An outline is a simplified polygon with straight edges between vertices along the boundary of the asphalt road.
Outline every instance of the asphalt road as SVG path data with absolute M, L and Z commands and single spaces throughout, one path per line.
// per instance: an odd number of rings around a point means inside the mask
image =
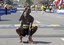
M 34 42 L 34 43 L 31 44 L 27 43 L 18 43 L 19 37 L 16 32 L 16 28 L 9 28 L 5 29 L 0 29 L 0 44 L 3 45 L 26 45 L 24 44 L 28 45 L 26 44 L 32 45 L 36 45 L 34 44 L 39 45 L 64 45 L 64 29 L 63 31 L 64 27 L 63 29 L 60 29 L 56 28 L 58 29 L 54 28 L 38 28 L 37 32 L 34 34 L 32 38 L 33 38 Z M 26 42 L 28 37 L 27 36 L 23 38 L 23 42 Z
M 58 27 L 46 28 L 38 28 L 37 32 L 33 35 L 34 44 L 33 42 L 32 44 L 26 43 L 18 43 L 19 36 L 17 35 L 16 30 L 17 26 L 16 28 L 0 28 L 0 45 L 64 45 L 64 28 L 59 27 L 58 29 Z M 40 24 L 38 25 L 44 24 L 42 25 L 47 24 L 45 25 L 50 24 L 64 24 L 63 18 L 64 20 L 63 16 L 64 18 L 64 15 L 53 13 L 47 13 L 41 14 L 41 12 L 40 11 L 36 12 L 33 11 L 31 14 L 34 18 L 35 20 L 34 19 L 34 24 L 38 24 L 36 25 Z M 4 25 L 13 24 L 19 24 L 19 21 L 18 20 L 22 12 L 23 11 L 19 11 L 21 12 L 13 13 L 10 15 L 4 15 L 2 16 L 2 20 L 0 21 L 0 25 Z M 27 41 L 27 36 L 23 38 L 23 42 Z

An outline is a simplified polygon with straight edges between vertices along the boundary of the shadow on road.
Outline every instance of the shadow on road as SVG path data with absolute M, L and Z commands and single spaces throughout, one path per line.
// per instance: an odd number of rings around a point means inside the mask
M 52 42 L 48 42 L 40 41 L 33 41 L 33 44 L 50 44 Z M 23 41 L 23 43 L 27 43 L 29 42 Z

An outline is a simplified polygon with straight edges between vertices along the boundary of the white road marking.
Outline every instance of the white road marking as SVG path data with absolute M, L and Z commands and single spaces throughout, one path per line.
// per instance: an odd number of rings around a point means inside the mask
M 60 39 L 64 41 L 64 38 L 62 38 Z
M 20 12 L 24 12 L 22 11 L 17 11 Z
M 21 8 L 16 8 L 19 9 L 23 9 Z
M 16 8 L 19 9 L 26 9 L 24 8 Z
M 35 20 L 37 23 L 41 23 L 39 21 Z

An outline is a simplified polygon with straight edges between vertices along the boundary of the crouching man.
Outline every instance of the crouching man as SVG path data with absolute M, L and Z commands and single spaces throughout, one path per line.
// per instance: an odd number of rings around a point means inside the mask
M 37 30 L 37 26 L 32 26 L 34 21 L 34 16 L 33 18 L 30 14 L 30 10 L 27 6 L 24 11 L 23 12 L 23 13 L 20 17 L 19 21 L 21 21 L 21 26 L 17 29 L 16 30 L 16 31 L 20 38 L 18 42 L 21 43 L 22 42 L 22 38 L 27 35 L 28 36 L 28 40 L 26 40 L 30 43 L 32 43 L 33 42 L 32 37 L 32 36 Z

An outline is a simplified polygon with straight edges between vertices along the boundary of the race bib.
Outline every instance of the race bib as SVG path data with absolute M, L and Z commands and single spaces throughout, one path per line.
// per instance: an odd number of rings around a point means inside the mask
M 29 25 L 23 24 L 23 27 L 24 29 L 29 28 Z

